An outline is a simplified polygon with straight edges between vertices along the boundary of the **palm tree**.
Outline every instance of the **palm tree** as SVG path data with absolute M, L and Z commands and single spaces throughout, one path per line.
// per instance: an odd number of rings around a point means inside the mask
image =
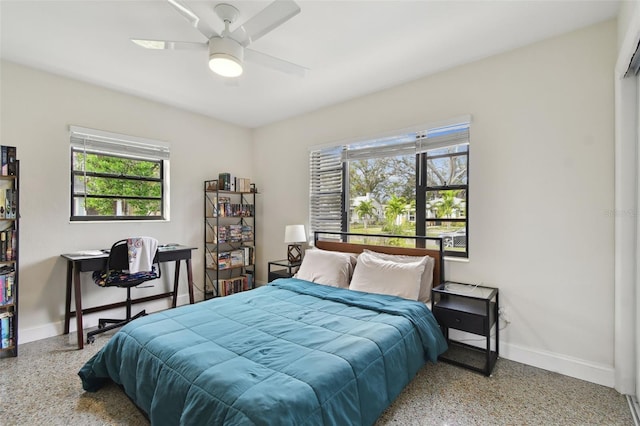
M 452 214 L 455 207 L 455 198 L 459 191 L 460 190 L 444 190 L 440 192 L 441 198 L 437 204 L 437 218 L 450 218 Z
M 358 214 L 358 216 L 362 219 L 364 224 L 364 228 L 367 229 L 368 220 L 372 215 L 376 214 L 377 209 L 373 205 L 373 200 L 363 200 L 354 208 L 354 212 Z
M 398 216 L 404 213 L 406 209 L 407 202 L 404 197 L 399 197 L 393 194 L 385 207 L 385 214 L 387 221 L 389 225 L 393 226 Z

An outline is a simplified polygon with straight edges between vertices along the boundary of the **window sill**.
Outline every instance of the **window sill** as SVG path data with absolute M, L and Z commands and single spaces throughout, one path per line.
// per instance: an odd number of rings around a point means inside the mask
M 75 221 L 69 220 L 69 224 L 95 224 L 106 223 L 110 224 L 117 223 L 125 223 L 129 224 L 134 223 L 159 223 L 170 222 L 170 219 L 166 219 L 148 220 L 143 219 L 141 220 L 85 220 Z

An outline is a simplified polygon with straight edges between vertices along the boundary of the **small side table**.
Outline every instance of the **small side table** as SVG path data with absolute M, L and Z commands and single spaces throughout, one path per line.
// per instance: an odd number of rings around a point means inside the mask
M 279 278 L 289 278 L 294 275 L 301 264 L 301 262 L 290 262 L 286 259 L 280 260 L 272 261 L 268 262 L 268 282 L 272 281 Z M 275 267 L 279 267 L 281 269 L 271 269 Z
M 499 303 L 499 289 L 490 287 L 452 282 L 446 282 L 432 289 L 432 311 L 442 330 L 449 345 L 449 350 L 440 356 L 440 360 L 491 376 L 492 372 L 499 355 L 499 327 L 498 323 Z M 486 347 L 482 348 L 462 342 L 450 340 L 449 335 L 450 328 L 482 336 L 486 341 Z M 491 330 L 495 327 L 495 350 L 491 346 Z

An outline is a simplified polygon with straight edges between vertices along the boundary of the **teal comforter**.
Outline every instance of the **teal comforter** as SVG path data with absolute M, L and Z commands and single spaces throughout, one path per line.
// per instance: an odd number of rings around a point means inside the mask
M 277 280 L 255 290 L 156 313 L 139 319 L 122 328 L 79 372 L 85 391 L 96 391 L 109 379 L 120 385 L 136 405 L 146 413 L 153 425 L 322 425 L 371 425 L 428 360 L 434 362 L 446 348 L 446 343 L 434 318 L 424 304 L 391 296 L 377 295 L 324 286 L 293 278 Z

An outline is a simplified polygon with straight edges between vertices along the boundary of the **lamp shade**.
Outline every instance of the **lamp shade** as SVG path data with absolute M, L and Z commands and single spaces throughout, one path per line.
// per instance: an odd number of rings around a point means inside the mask
M 241 75 L 243 71 L 243 47 L 236 41 L 230 38 L 222 37 L 212 37 L 209 42 L 209 66 L 212 71 L 224 77 L 237 77 Z
M 307 241 L 307 236 L 305 230 L 304 225 L 287 225 L 285 229 L 285 238 L 284 243 L 301 243 Z

